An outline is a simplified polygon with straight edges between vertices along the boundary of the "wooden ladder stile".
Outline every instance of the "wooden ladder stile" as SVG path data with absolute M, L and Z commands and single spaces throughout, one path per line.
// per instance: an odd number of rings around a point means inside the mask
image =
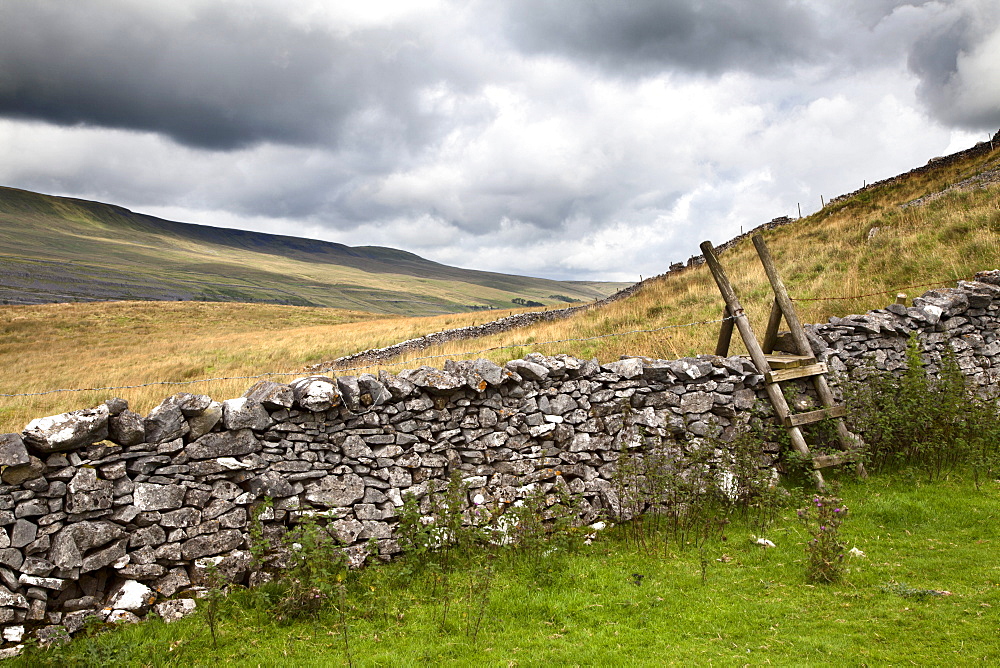
M 732 316 L 732 322 L 740 334 L 755 366 L 761 373 L 766 374 L 772 371 L 771 367 L 753 332 L 751 325 L 723 268 L 715 254 L 713 246 L 709 241 L 704 241 L 700 247 L 726 304 L 726 312 Z M 783 422 L 792 414 L 778 383 L 765 382 L 765 388 L 771 403 L 779 420 Z M 811 457 L 810 451 L 799 426 L 786 427 L 794 450 L 804 457 Z M 825 483 L 821 471 L 815 468 L 810 472 L 818 489 L 825 490 Z M 722 347 L 722 337 L 720 337 L 720 344 L 717 348 L 717 353 Z
M 825 490 L 825 482 L 819 469 L 855 460 L 858 475 L 865 476 L 863 464 L 855 457 L 862 441 L 849 431 L 842 418 L 847 413 L 846 407 L 836 402 L 824 375 L 829 371 L 826 365 L 817 361 L 792 303 L 762 237 L 756 235 L 752 238 L 775 295 L 771 308 L 763 345 L 759 343 L 710 242 L 701 243 L 701 248 L 726 304 L 725 315 L 734 317 L 724 322 L 716 350 L 716 355 L 727 356 L 733 325 L 738 330 L 754 364 L 764 377 L 767 394 L 778 418 L 787 431 L 795 451 L 813 462 L 812 476 L 818 489 Z M 828 419 L 835 420 L 838 440 L 844 452 L 832 455 L 812 455 L 799 427 Z M 799 378 L 811 378 L 824 408 L 804 413 L 792 414 L 779 383 Z M 789 327 L 791 338 L 798 354 L 773 354 L 774 348 L 779 336 L 778 330 L 783 317 Z

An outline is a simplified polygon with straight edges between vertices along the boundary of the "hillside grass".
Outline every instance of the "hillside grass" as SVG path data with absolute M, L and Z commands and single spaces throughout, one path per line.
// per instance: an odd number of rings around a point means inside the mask
M 220 400 L 240 396 L 256 379 L 190 382 L 221 377 L 248 377 L 278 372 L 273 379 L 281 383 L 306 374 L 302 367 L 373 346 L 383 346 L 436 331 L 484 322 L 512 311 L 455 314 L 426 318 L 405 318 L 347 310 L 255 304 L 188 302 L 99 302 L 0 307 L 0 394 L 20 394 L 62 389 L 132 386 L 165 381 L 182 385 L 159 385 L 107 391 L 62 392 L 36 396 L 0 397 L 0 432 L 20 432 L 31 418 L 90 407 L 115 395 L 127 399 L 134 410 L 146 413 L 175 391 L 206 393 Z
M 355 312 L 297 307 L 216 303 L 164 302 L 122 302 L 0 307 L 0 393 L 41 392 L 54 389 L 114 386 L 287 372 L 286 381 L 307 366 L 445 329 L 486 322 L 512 311 L 487 311 L 422 318 L 396 318 Z M 948 285 L 1000 264 L 1000 183 L 974 190 L 949 192 L 924 205 L 901 208 L 903 203 L 943 190 L 963 179 L 1000 168 L 1000 150 L 874 188 L 765 235 L 782 276 L 805 323 L 885 307 L 902 288 L 912 299 L 931 287 L 910 287 L 927 283 Z M 366 371 L 394 371 L 426 363 L 441 367 L 446 359 L 490 358 L 499 363 L 535 351 L 612 361 L 625 354 L 670 358 L 714 352 L 719 323 L 687 325 L 721 318 L 723 303 L 708 269 L 702 265 L 653 281 L 629 298 L 561 320 L 415 352 Z M 66 393 L 0 399 L 0 430 L 19 431 L 33 417 L 89 407 L 115 395 L 128 399 L 135 410 L 146 412 L 174 391 L 206 392 L 218 400 L 242 395 L 253 379 L 96 392 Z M 723 254 L 722 260 L 759 337 L 764 328 L 773 295 L 752 245 L 748 241 Z M 737 336 L 730 354 L 743 352 Z M 650 333 L 628 333 L 634 330 L 661 330 Z
M 91 300 L 95 298 L 224 301 L 279 303 L 361 310 L 412 316 L 467 311 L 469 307 L 507 308 L 517 297 L 555 306 L 563 303 L 552 295 L 565 295 L 584 301 L 602 298 L 624 284 L 577 281 L 560 281 L 461 269 L 438 264 L 403 251 L 374 247 L 348 247 L 309 240 L 170 222 L 112 206 L 0 187 L 0 294 L 43 301 Z
M 738 518 L 727 530 L 727 540 L 711 542 L 704 549 L 638 549 L 620 527 L 601 535 L 595 543 L 538 555 L 506 552 L 495 561 L 492 585 L 483 593 L 482 567 L 461 569 L 453 576 L 449 611 L 443 624 L 444 598 L 433 572 L 421 572 L 408 558 L 352 573 L 344 600 L 345 617 L 328 610 L 315 621 L 282 623 L 268 612 L 267 589 L 233 592 L 223 606 L 215 649 L 202 612 L 170 625 L 154 620 L 76 641 L 63 648 L 14 660 L 11 665 L 246 666 L 400 666 L 429 664 L 502 666 L 597 665 L 737 665 L 854 666 L 877 665 L 994 665 L 1000 661 L 996 611 L 1000 608 L 1000 480 L 977 487 L 957 474 L 934 483 L 906 473 L 845 482 L 840 495 L 851 512 L 840 531 L 847 544 L 866 553 L 848 560 L 841 583 L 814 586 L 806 581 L 804 545 L 809 536 L 790 504 L 765 534 L 777 547 L 769 550 L 754 544 L 754 529 Z M 469 628 L 482 615 L 478 635 Z

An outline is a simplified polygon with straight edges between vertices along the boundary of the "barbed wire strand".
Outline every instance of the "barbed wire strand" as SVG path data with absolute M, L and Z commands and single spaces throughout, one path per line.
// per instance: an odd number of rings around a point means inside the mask
M 886 294 L 895 294 L 902 290 L 907 290 L 924 287 L 950 285 L 956 283 L 958 279 L 907 286 L 881 291 L 852 296 L 842 297 L 822 297 L 812 298 L 790 297 L 791 301 L 830 301 L 853 300 L 871 296 L 876 296 Z
M 302 371 L 282 372 L 269 372 L 255 375 L 243 376 L 220 377 L 185 381 L 159 381 L 133 385 L 86 388 L 67 388 L 28 393 L 0 393 L 1 398 L 32 397 L 67 392 L 93 392 L 143 388 L 158 386 L 179 386 L 235 380 L 254 380 L 275 377 L 315 375 L 325 371 L 361 371 L 374 368 L 395 367 L 427 360 L 468 356 L 508 349 L 530 347 L 537 347 L 560 343 L 581 342 L 635 334 L 660 332 L 666 330 L 684 328 L 721 323 L 735 318 L 732 315 L 723 318 L 648 329 L 639 329 L 587 337 L 496 346 L 479 350 L 424 356 L 392 362 L 383 362 L 351 367 L 338 368 L 334 367 L 322 367 L 314 373 L 306 373 Z
M 479 350 L 417 357 L 394 362 L 381 362 L 351 367 L 321 366 L 313 375 L 324 372 L 337 371 L 362 371 L 374 368 L 395 367 L 422 361 L 445 358 L 462 357 L 508 349 L 528 347 L 537 347 L 559 343 L 580 342 L 645 333 L 654 333 L 667 330 L 721 323 L 735 318 L 729 316 L 721 319 L 699 321 L 676 325 L 670 325 L 649 329 L 638 329 L 596 336 L 496 346 Z M 160 381 L 132 385 L 89 388 L 64 388 L 39 392 L 25 393 L 0 393 L 0 398 L 34 397 L 67 392 L 94 392 L 131 389 L 139 389 L 157 386 L 180 386 L 236 380 L 256 380 L 275 377 L 300 376 L 305 372 L 301 371 L 289 372 L 268 372 L 254 375 L 221 377 L 183 381 Z M 957 281 L 951 280 L 907 286 L 846 297 L 821 297 L 813 298 L 791 297 L 791 301 L 842 301 L 895 293 L 916 288 L 949 285 Z

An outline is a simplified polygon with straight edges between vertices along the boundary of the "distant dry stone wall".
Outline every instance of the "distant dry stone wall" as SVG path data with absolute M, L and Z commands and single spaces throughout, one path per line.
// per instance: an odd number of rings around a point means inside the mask
M 829 201 L 828 205 L 840 202 L 872 189 L 892 184 L 909 177 L 947 166 L 968 158 L 991 153 L 1000 143 L 1000 131 L 998 131 L 991 140 L 980 142 L 968 149 L 941 157 L 930 159 L 927 164 L 913 169 L 905 173 L 868 184 L 862 188 L 852 192 L 835 197 Z
M 725 442 L 753 408 L 767 412 L 762 376 L 748 359 L 707 355 L 673 361 L 629 358 L 606 364 L 569 357 L 532 354 L 499 366 L 486 360 L 447 363 L 443 370 L 423 367 L 394 374 L 301 378 L 287 385 L 263 380 L 240 397 L 219 402 L 203 395 L 174 394 L 145 416 L 131 412 L 124 401 L 114 398 L 95 408 L 32 420 L 21 433 L 0 435 L 0 628 L 10 650 L 29 632 L 46 641 L 79 630 L 89 614 L 116 621 L 134 621 L 151 609 L 169 619 L 193 609 L 190 592 L 213 562 L 234 581 L 251 581 L 248 523 L 266 498 L 274 502 L 261 516 L 265 537 L 279 538 L 306 507 L 320 511 L 358 564 L 372 547 L 386 558 L 399 550 L 394 533 L 404 494 L 423 500 L 457 471 L 473 496 L 506 505 L 537 491 L 563 490 L 580 498 L 580 523 L 613 514 L 620 508 L 614 480 L 619 453 L 629 449 L 641 451 L 665 440 L 683 443 L 688 448 L 711 446 L 720 473 L 729 458 Z M 947 348 L 954 350 L 963 371 L 985 391 L 996 393 L 1000 379 L 1000 272 L 986 272 L 954 289 L 929 291 L 910 307 L 897 306 L 806 327 L 817 355 L 843 375 L 857 374 L 866 362 L 891 371 L 902 367 L 908 336 L 916 332 L 933 367 Z M 762 466 L 772 466 L 778 453 L 772 448 L 760 453 Z
M 447 343 L 484 337 L 543 322 L 566 318 L 587 310 L 604 306 L 631 296 L 651 283 L 705 262 L 703 255 L 690 257 L 687 263 L 673 263 L 667 272 L 633 284 L 603 299 L 581 306 L 516 314 L 482 324 L 440 331 L 382 348 L 366 350 L 312 366 L 308 369 L 313 372 L 322 372 L 387 362 L 404 354 L 423 350 Z M 778 217 L 716 247 L 717 253 L 722 253 L 755 234 L 789 224 L 794 221 L 787 217 Z

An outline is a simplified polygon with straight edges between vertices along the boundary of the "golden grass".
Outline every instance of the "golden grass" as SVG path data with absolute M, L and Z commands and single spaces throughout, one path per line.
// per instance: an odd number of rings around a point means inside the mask
M 506 311 L 464 313 L 424 318 L 395 318 L 354 311 L 254 304 L 174 302 L 120 302 L 0 307 L 0 393 L 38 392 L 60 388 L 98 387 L 300 371 L 304 366 L 445 329 L 482 323 L 511 313 Z M 921 207 L 899 208 L 901 204 L 988 169 L 998 168 L 1000 152 L 923 174 L 867 192 L 765 235 L 792 298 L 821 298 L 825 301 L 798 301 L 801 321 L 814 322 L 886 306 L 901 287 L 970 278 L 978 270 L 1000 267 L 1000 187 L 947 194 Z M 638 329 L 655 329 L 721 318 L 722 302 L 707 267 L 698 267 L 655 281 L 633 296 L 572 318 L 417 352 L 380 367 L 393 371 L 427 362 L 442 366 L 445 358 L 420 360 L 434 354 L 459 359 L 481 356 L 500 362 L 535 351 L 611 361 L 625 354 L 669 358 L 714 352 L 718 323 L 599 338 Z M 0 399 L 0 431 L 19 431 L 33 417 L 92 406 L 112 396 L 127 398 L 135 411 L 146 412 L 174 391 L 207 393 L 218 399 L 240 396 L 255 380 L 238 380 L 113 391 L 98 391 Z M 724 254 L 722 260 L 759 337 L 763 333 L 773 294 L 749 241 Z M 905 290 L 913 298 L 929 288 Z M 743 351 L 735 336 L 732 354 Z M 482 354 L 468 354 L 503 346 L 507 348 Z M 567 339 L 592 339 L 550 344 Z
M 212 378 L 289 372 L 301 376 L 303 367 L 371 347 L 380 347 L 442 329 L 482 323 L 507 312 L 482 312 L 422 318 L 404 318 L 346 310 L 253 304 L 186 302 L 99 302 L 0 307 L 0 394 L 18 394 L 63 389 L 127 386 L 166 381 L 181 382 Z M 232 380 L 179 385 L 160 385 L 133 389 L 46 394 L 33 397 L 0 397 L 0 431 L 20 431 L 31 418 L 88 407 L 116 395 L 127 399 L 134 410 L 146 412 L 172 393 L 182 391 L 210 394 L 219 399 L 240 396 L 255 380 Z M 295 375 L 274 378 L 285 382 Z

